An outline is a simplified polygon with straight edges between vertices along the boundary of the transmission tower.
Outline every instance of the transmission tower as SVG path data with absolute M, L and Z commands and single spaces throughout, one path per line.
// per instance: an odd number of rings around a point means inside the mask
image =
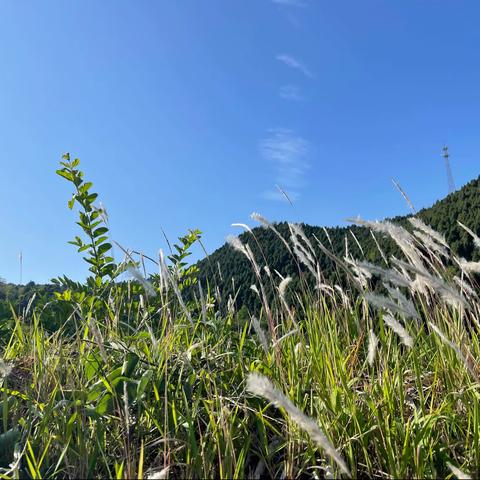
M 445 145 L 443 148 L 443 156 L 445 161 L 445 165 L 447 174 L 448 184 L 449 193 L 451 193 L 455 191 L 455 185 L 451 169 L 449 158 L 448 146 Z

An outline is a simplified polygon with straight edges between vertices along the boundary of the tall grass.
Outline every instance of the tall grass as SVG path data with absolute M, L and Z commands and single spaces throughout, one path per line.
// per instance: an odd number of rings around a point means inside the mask
M 142 278 L 112 285 L 103 297 L 85 287 L 83 294 L 65 293 L 55 301 L 69 303 L 73 310 L 68 322 L 75 325 L 74 331 L 49 333 L 44 329 L 40 310 L 33 308 L 14 318 L 15 327 L 3 350 L 0 366 L 0 478 L 43 477 L 182 478 L 337 477 L 412 478 L 480 475 L 479 333 L 477 285 L 469 269 L 460 270 L 460 286 L 452 280 L 451 264 L 464 265 L 434 231 L 415 221 L 416 236 L 397 226 L 367 222 L 368 226 L 397 240 L 405 253 L 404 260 L 388 259 L 391 269 L 379 268 L 360 259 L 336 259 L 343 268 L 349 268 L 351 280 L 348 285 L 326 285 L 316 257 L 315 239 L 307 239 L 298 225 L 292 227 L 289 249 L 299 264 L 306 263 L 316 284 L 292 292 L 288 280 L 263 268 L 269 253 L 256 260 L 248 246 L 231 241 L 253 264 L 263 307 L 246 319 L 238 314 L 233 302 L 199 289 L 194 301 L 180 300 L 184 292 L 174 271 L 161 267 L 161 281 L 145 286 Z M 276 298 L 267 298 L 262 284 L 277 281 Z M 275 228 L 265 220 L 265 228 Z

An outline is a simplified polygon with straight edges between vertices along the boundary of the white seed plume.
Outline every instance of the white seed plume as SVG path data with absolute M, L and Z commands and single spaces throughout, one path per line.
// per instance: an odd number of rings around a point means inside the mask
M 370 330 L 369 334 L 368 353 L 367 360 L 370 366 L 372 366 L 374 362 L 376 354 L 379 341 L 373 330 Z
M 254 316 L 251 317 L 252 325 L 259 339 L 266 354 L 268 354 L 268 344 L 267 337 L 261 326 L 259 320 Z
M 474 289 L 468 284 L 460 278 L 458 276 L 454 276 L 453 278 L 454 280 L 460 288 L 462 290 L 468 295 L 472 297 L 477 296 L 477 295 Z
M 338 291 L 340 296 L 342 300 L 343 305 L 348 308 L 349 306 L 350 308 L 350 299 L 348 295 L 343 291 L 342 287 L 336 284 L 334 285 L 334 289 Z
M 238 227 L 243 228 L 250 233 L 253 233 L 250 227 L 247 225 L 243 223 L 234 223 L 230 225 L 233 227 Z
M 254 284 L 253 283 L 250 287 L 251 290 L 254 291 L 260 298 L 260 293 L 257 286 Z
M 149 473 L 146 477 L 149 480 L 160 480 L 167 479 L 170 466 L 168 466 L 160 470 Z
M 461 470 L 460 469 L 449 462 L 447 462 L 447 465 L 450 470 L 455 476 L 457 479 L 462 480 L 471 480 L 472 477 Z
M 404 228 L 387 221 L 381 222 L 375 221 L 377 222 L 368 221 L 364 220 L 359 217 L 347 219 L 347 221 L 367 227 L 384 234 L 388 234 L 397 244 L 401 249 L 406 257 L 418 268 L 422 268 L 421 254 L 416 247 L 413 236 Z
M 301 238 L 305 243 L 313 254 L 315 254 L 315 250 L 314 250 L 312 245 L 308 238 L 306 236 L 300 224 L 290 223 L 288 223 L 288 225 L 292 235 Z
M 423 221 L 416 217 L 410 217 L 409 222 L 417 229 L 422 231 L 430 237 L 435 241 L 440 244 L 449 249 L 449 246 L 445 239 L 445 237 L 424 223 Z
M 199 279 L 198 284 L 199 292 L 201 304 L 202 315 L 202 319 L 205 324 L 207 321 L 207 308 L 204 296 L 203 291 L 201 284 L 201 282 Z
M 278 290 L 280 295 L 284 300 L 285 298 L 286 289 L 288 285 L 292 280 L 292 278 L 290 277 L 284 277 L 286 278 L 282 279 L 278 287 Z
M 293 250 L 299 261 L 305 265 L 315 277 L 317 276 L 317 272 L 314 265 L 310 259 L 307 255 L 305 255 L 304 251 L 296 245 L 294 245 L 294 249 Z
M 267 377 L 254 373 L 250 373 L 247 379 L 247 390 L 255 395 L 260 396 L 268 400 L 276 406 L 284 409 L 292 422 L 308 433 L 312 440 L 316 442 L 325 452 L 329 456 L 336 462 L 342 472 L 350 478 L 351 474 L 344 460 L 325 435 L 314 420 L 308 417 L 295 406 L 280 390 L 275 387 Z
M 368 271 L 371 275 L 376 275 L 396 286 L 405 287 L 410 287 L 411 283 L 411 280 L 398 272 L 398 271 L 391 269 L 385 269 L 369 262 L 359 261 L 361 262 L 356 262 L 357 266 L 365 271 Z
M 429 236 L 429 235 L 417 230 L 414 230 L 414 234 L 422 243 L 423 247 L 427 248 L 431 253 L 435 254 L 436 253 L 446 258 L 450 257 L 447 248 L 442 245 L 440 245 Z
M 266 228 L 269 228 L 273 225 L 267 219 L 260 214 L 256 212 L 253 212 L 250 216 L 252 219 L 256 221 L 262 225 Z
M 470 262 L 462 258 L 460 258 L 458 262 L 462 270 L 469 273 L 480 273 L 480 262 Z
M 381 256 L 386 265 L 390 264 L 389 263 L 385 254 L 379 243 L 372 230 L 370 230 L 370 233 L 372 237 Z
M 146 280 L 137 268 L 133 268 L 132 266 L 128 266 L 127 270 L 144 288 L 147 295 L 152 296 L 156 296 L 156 292 L 152 285 Z
M 294 328 L 294 329 L 285 334 L 273 343 L 273 345 L 274 347 L 281 343 L 282 341 L 298 332 L 298 328 Z
M 460 307 L 458 306 L 469 307 L 465 299 L 456 289 L 449 285 L 441 278 L 430 274 L 422 267 L 420 268 L 397 259 L 392 259 L 393 262 L 400 267 L 417 274 L 417 280 L 411 285 L 414 290 L 420 287 L 419 292 L 424 294 L 424 287 L 425 285 L 441 296 L 444 301 L 454 307 Z
M 394 298 L 398 303 L 401 309 L 405 316 L 413 318 L 420 321 L 420 317 L 412 301 L 409 299 L 398 289 L 390 287 L 388 284 L 384 283 L 384 286 L 387 290 L 392 298 Z
M 259 223 L 266 228 L 270 228 L 273 231 L 286 247 L 289 252 L 291 252 L 290 245 L 289 247 L 288 243 L 283 237 L 280 233 L 275 227 L 274 225 L 261 215 L 258 213 L 254 212 L 251 214 L 251 218 Z
M 191 325 L 195 324 L 194 323 L 191 316 L 190 312 L 186 306 L 179 288 L 175 280 L 169 271 L 164 261 L 163 251 L 161 249 L 160 254 L 160 268 L 162 272 L 162 276 L 169 282 L 172 287 L 180 305 L 186 317 Z
M 227 242 L 231 247 L 247 256 L 248 257 L 247 253 L 246 252 L 244 244 L 241 241 L 237 236 L 229 235 L 226 239 Z
M 407 318 L 413 318 L 419 320 L 420 318 L 414 307 L 408 304 L 404 305 L 402 304 L 398 304 L 390 298 L 378 294 L 370 293 L 366 293 L 364 296 L 365 300 L 376 307 L 398 313 Z
M 365 255 L 364 251 L 360 243 L 355 235 L 351 229 L 349 229 L 349 233 L 351 234 L 357 245 L 359 249 L 362 254 L 362 256 L 366 256 Z
M 384 314 L 383 319 L 385 324 L 391 328 L 400 338 L 402 343 L 408 347 L 413 347 L 413 339 L 406 330 L 392 315 L 388 314 Z
M 460 362 L 463 363 L 468 372 L 472 375 L 477 382 L 479 379 L 476 373 L 473 368 L 469 363 L 461 351 L 458 345 L 457 345 L 446 337 L 444 333 L 435 325 L 431 322 L 428 323 L 430 327 L 438 336 L 443 343 L 449 347 L 454 350 Z
M 368 286 L 368 281 L 372 276 L 371 272 L 367 269 L 363 268 L 360 262 L 357 262 L 345 255 L 344 259 L 346 263 L 350 265 L 355 275 L 357 280 L 362 287 L 366 289 Z
M 323 230 L 330 245 L 333 250 L 333 245 L 331 239 L 331 238 L 328 231 L 325 227 L 322 227 Z
M 12 369 L 11 365 L 7 363 L 1 358 L 0 359 L 0 379 L 5 378 L 9 376 L 12 370 Z
M 474 244 L 477 248 L 480 248 L 480 237 L 477 235 L 469 228 L 459 221 L 458 220 L 458 224 L 466 231 L 470 234 L 473 240 Z

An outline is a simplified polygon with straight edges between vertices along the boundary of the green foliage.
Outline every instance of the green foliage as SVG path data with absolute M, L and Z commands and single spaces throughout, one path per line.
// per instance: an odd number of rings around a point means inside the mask
M 296 277 L 289 286 L 287 300 L 280 296 L 275 276 L 261 273 L 269 296 L 269 312 L 258 300 L 249 307 L 245 301 L 239 310 L 229 295 L 228 275 L 214 296 L 212 290 L 222 279 L 213 274 L 206 278 L 205 298 L 193 294 L 199 272 L 188 265 L 189 250 L 201 237 L 197 229 L 180 238 L 169 258 L 169 280 L 149 295 L 141 281 L 113 281 L 122 267 L 103 268 L 110 264 L 107 239 L 94 243 L 109 231 L 94 235 L 102 227 L 88 190 L 79 193 L 84 183 L 77 161 L 66 158 L 60 174 L 77 188 L 68 206 L 80 205 L 79 222 L 85 237 L 72 243 L 88 255 L 91 278 L 84 284 L 62 277 L 55 286 L 0 284 L 0 297 L 11 309 L 7 340 L 2 347 L 0 370 L 0 477 L 6 479 L 27 478 L 169 478 L 307 478 L 342 477 L 334 462 L 286 411 L 245 391 L 246 378 L 253 372 L 267 376 L 290 402 L 308 417 L 306 427 L 318 426 L 345 461 L 354 477 L 446 478 L 451 464 L 478 478 L 480 474 L 480 350 L 479 295 L 470 293 L 463 307 L 454 306 L 437 292 L 411 288 L 396 291 L 397 298 L 407 297 L 422 319 L 397 318 L 414 341 L 408 349 L 384 320 L 385 313 L 368 305 L 357 290 L 338 291 L 346 273 L 327 255 L 317 253 L 326 284 L 335 293 L 328 297 L 313 288 L 308 274 L 280 248 L 270 230 L 256 229 L 255 253 L 262 265 Z M 451 196 L 419 216 L 434 227 L 458 201 L 473 211 L 457 218 L 477 231 L 478 181 L 469 195 Z M 225 257 L 210 256 L 210 263 L 222 260 L 223 275 L 236 274 L 235 295 L 252 285 L 239 257 L 224 249 Z M 314 235 L 341 257 L 346 229 L 319 230 L 305 225 L 305 234 L 313 241 Z M 363 248 L 349 244 L 356 257 L 382 262 L 370 233 L 356 226 L 351 229 Z M 470 240 L 455 228 L 456 219 L 448 217 L 446 235 L 467 258 L 478 258 Z M 452 258 L 424 267 L 451 287 Z M 390 240 L 377 238 L 387 257 L 398 251 Z M 379 339 L 373 361 L 368 361 L 370 331 Z M 64 324 L 56 332 L 46 324 L 54 312 Z M 479 290 L 473 276 L 465 279 L 471 289 Z M 287 224 L 277 224 L 278 231 L 287 237 Z M 181 302 L 181 294 L 191 294 L 190 302 Z M 250 318 L 255 314 L 263 331 Z M 394 220 L 406 225 L 405 217 Z
M 178 278 L 180 291 L 181 290 L 186 287 L 196 284 L 199 270 L 197 265 L 188 266 L 186 260 L 191 254 L 191 247 L 201 239 L 201 231 L 197 229 L 193 230 L 189 230 L 188 234 L 179 238 L 179 244 L 174 244 L 172 248 L 176 251 L 167 257 L 172 263 L 172 268 L 173 272 Z
M 108 229 L 105 211 L 93 205 L 99 194 L 90 192 L 93 183 L 83 181 L 84 173 L 77 168 L 80 163 L 79 159 L 70 160 L 70 156 L 67 152 L 63 157 L 62 168 L 57 170 L 57 174 L 73 184 L 75 190 L 67 205 L 72 210 L 76 202 L 80 206 L 79 215 L 79 221 L 76 222 L 81 228 L 87 239 L 76 236 L 74 240 L 69 242 L 78 248 L 78 252 L 87 252 L 88 256 L 82 258 L 90 265 L 89 269 L 94 275 L 94 283 L 96 288 L 100 288 L 105 282 L 107 278 L 113 280 L 119 272 L 114 260 L 110 255 L 112 246 L 108 241 Z

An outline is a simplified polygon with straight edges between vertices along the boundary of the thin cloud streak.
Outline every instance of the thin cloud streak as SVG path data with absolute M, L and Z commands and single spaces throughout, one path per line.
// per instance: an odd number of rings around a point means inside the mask
M 287 54 L 278 54 L 276 57 L 277 60 L 283 63 L 287 66 L 291 68 L 296 69 L 302 72 L 306 76 L 310 78 L 314 77 L 313 73 L 311 72 L 305 64 L 291 55 Z
M 304 177 L 310 166 L 308 158 L 311 148 L 310 142 L 300 136 L 295 135 L 291 130 L 285 129 L 274 129 L 269 132 L 269 136 L 260 141 L 259 149 L 262 156 L 274 165 L 275 173 L 275 183 L 288 193 L 288 196 L 293 200 L 299 197 L 301 188 L 305 185 Z M 277 186 L 276 190 L 268 191 L 263 193 L 263 197 L 272 200 L 285 200 L 284 196 L 279 192 Z
M 307 7 L 307 3 L 305 1 L 301 0 L 272 0 L 273 3 L 278 4 L 284 6 L 295 7 L 299 7 L 303 8 Z
M 304 99 L 302 94 L 301 91 L 300 87 L 293 85 L 285 85 L 280 88 L 279 95 L 282 98 L 288 100 L 298 101 L 302 101 Z

